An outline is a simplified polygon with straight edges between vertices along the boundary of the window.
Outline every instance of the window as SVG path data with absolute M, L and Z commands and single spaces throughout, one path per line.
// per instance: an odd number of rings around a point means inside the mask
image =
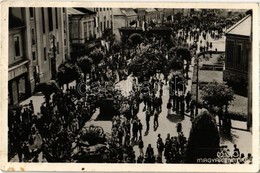
M 106 28 L 106 21 L 104 21 L 104 31 Z
M 100 8 L 100 11 L 102 11 L 102 8 Z
M 45 19 L 44 12 L 44 8 L 41 8 L 42 16 L 42 23 L 43 33 L 45 33 Z
M 233 56 L 234 42 L 232 41 L 227 41 L 227 58 L 226 56 L 227 60 L 227 66 L 229 67 L 233 67 Z
M 102 22 L 100 22 L 100 30 L 102 30 Z
M 34 11 L 32 7 L 30 7 L 29 10 L 30 14 L 30 18 L 34 18 Z
M 107 21 L 107 26 L 109 29 L 109 21 Z
M 55 8 L 55 12 L 56 24 L 56 29 L 58 29 L 58 13 L 57 8 Z
M 49 7 L 48 10 L 48 17 L 49 27 L 49 31 L 53 31 L 53 23 L 52 12 L 52 8 Z
M 36 60 L 36 53 L 34 52 L 32 52 L 32 60 Z
M 66 37 L 64 40 L 64 46 L 66 46 Z
M 237 59 L 237 64 L 241 64 L 243 54 L 242 49 L 242 45 L 238 45 L 237 48 L 237 54 L 238 52 Z
M 251 50 L 250 46 L 252 45 L 247 45 L 246 53 L 246 57 L 244 58 L 246 59 L 245 62 L 245 70 L 248 71 L 248 69 L 249 61 L 250 61 L 252 57 L 250 56 L 252 56 L 251 54 Z
M 89 34 L 89 37 L 92 38 L 92 33 L 91 22 L 89 22 L 88 25 L 89 29 L 88 27 Z
M 44 47 L 44 61 L 48 60 L 47 59 L 47 56 L 46 47 Z
M 32 45 L 35 45 L 36 43 L 35 36 L 35 32 L 34 28 L 31 28 L 31 35 L 32 41 Z
M 21 43 L 20 36 L 14 36 L 14 40 L 15 50 L 15 57 L 20 57 L 21 55 Z
M 62 8 L 63 12 L 64 14 L 65 12 L 65 8 Z
M 66 21 L 64 20 L 63 22 L 64 26 L 63 24 L 64 28 L 64 33 L 66 33 Z

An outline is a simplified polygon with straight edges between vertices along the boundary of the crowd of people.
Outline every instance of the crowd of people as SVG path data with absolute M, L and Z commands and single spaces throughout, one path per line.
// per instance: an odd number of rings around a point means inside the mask
M 154 132 L 160 126 L 160 118 L 163 108 L 163 96 L 169 94 L 169 101 L 165 104 L 168 111 L 166 116 L 171 116 L 174 111 L 178 117 L 179 116 L 184 119 L 185 115 L 189 115 L 192 121 L 195 117 L 194 112 L 196 105 L 192 98 L 190 91 L 186 88 L 190 62 L 186 60 L 186 65 L 185 70 L 181 69 L 181 73 L 186 70 L 186 75 L 180 75 L 177 81 L 172 69 L 167 68 L 170 48 L 167 42 L 170 38 L 164 39 L 154 36 L 140 44 L 138 49 L 124 57 L 120 52 L 107 56 L 97 65 L 90 71 L 91 81 L 91 85 L 87 97 L 78 97 L 75 88 L 68 89 L 64 92 L 56 92 L 52 95 L 52 99 L 42 103 L 39 114 L 34 111 L 34 105 L 32 101 L 27 105 L 23 105 L 11 110 L 8 114 L 9 130 L 8 134 L 9 140 L 9 161 L 13 158 L 16 153 L 20 162 L 39 162 L 39 154 L 42 153 L 42 159 L 48 162 L 72 162 L 76 160 L 84 162 L 89 153 L 89 147 L 101 144 L 103 145 L 99 149 L 99 155 L 102 155 L 101 162 L 122 163 L 185 163 L 185 148 L 187 144 L 187 140 L 183 133 L 182 124 L 180 120 L 176 127 L 177 136 L 173 136 L 169 133 L 164 141 L 159 133 L 154 145 L 144 142 L 143 138 L 149 134 L 151 117 L 152 118 Z M 151 54 L 162 55 L 162 59 L 155 59 L 161 70 L 156 69 L 142 76 L 142 81 L 137 78 L 141 76 L 133 77 L 133 82 L 132 89 L 128 96 L 124 96 L 119 92 L 109 92 L 107 86 L 107 82 L 115 83 L 126 78 L 129 64 L 128 60 L 133 61 L 141 57 L 140 55 L 146 52 L 150 52 Z M 182 46 L 186 47 L 191 51 L 191 55 L 195 54 L 197 50 L 203 51 L 212 48 L 212 44 L 207 39 L 209 35 L 217 39 L 222 36 L 212 30 L 204 30 L 201 28 L 192 27 L 174 31 L 171 37 L 174 46 Z M 99 106 L 98 101 L 112 98 L 116 100 L 114 116 L 112 120 L 111 136 L 106 136 L 101 128 L 92 127 L 98 130 L 87 130 L 83 127 Z M 239 150 L 234 146 L 235 155 L 229 156 L 241 164 L 253 160 L 250 153 L 247 157 L 242 153 L 240 154 Z M 139 116 L 140 111 L 145 112 L 145 122 L 142 122 Z M 201 48 L 198 43 L 200 36 L 204 39 L 205 45 L 200 42 Z M 169 86 L 169 93 L 165 93 L 164 86 Z M 140 153 L 135 153 L 134 147 L 138 147 Z M 143 109 L 139 109 L 142 102 L 144 105 Z M 224 152 L 228 154 L 228 150 L 220 150 Z M 156 146 L 155 150 L 152 146 Z
M 143 125 L 140 119 L 136 116 L 130 120 L 123 116 L 114 116 L 112 122 L 112 136 L 110 146 L 114 148 L 114 151 L 119 151 L 114 153 L 114 159 L 109 160 L 112 161 L 122 163 L 162 163 L 164 159 L 166 163 L 182 163 L 184 155 L 185 148 L 187 141 L 183 134 L 181 122 L 178 123 L 176 129 L 178 133 L 178 136 L 171 136 L 168 133 L 164 143 L 162 137 L 161 139 L 161 134 L 158 134 L 158 138 L 155 144 L 157 148 L 157 153 L 153 148 L 151 144 L 145 144 L 143 138 L 144 134 L 142 133 L 143 129 Z M 138 147 L 139 151 L 139 155 L 134 151 L 134 147 Z M 145 149 L 145 145 L 147 146 Z
M 73 93 L 76 90 L 71 88 L 64 93 L 54 93 L 52 96 L 52 100 L 47 103 L 43 102 L 40 107 L 40 112 L 34 112 L 34 105 L 32 101 L 27 105 L 23 105 L 9 112 L 9 120 L 10 124 L 9 129 L 9 149 L 10 147 L 9 159 L 15 155 L 13 154 L 18 154 L 19 162 L 38 162 L 39 153 L 42 153 L 42 158 L 49 162 L 60 161 L 62 162 L 70 160 L 71 152 L 71 147 L 79 130 L 83 127 L 85 123 L 90 117 L 93 114 L 94 108 L 91 108 L 86 99 L 82 99 L 78 100 Z

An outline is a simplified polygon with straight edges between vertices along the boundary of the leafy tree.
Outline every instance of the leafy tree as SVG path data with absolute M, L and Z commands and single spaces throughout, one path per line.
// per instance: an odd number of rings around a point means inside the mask
M 74 61 L 72 62 L 76 62 L 78 58 L 85 55 L 86 53 L 86 48 L 84 44 L 80 43 L 74 43 L 72 44 L 71 45 L 71 50 L 72 48 L 71 53 L 71 59 Z
M 110 40 L 113 36 L 112 29 L 110 28 L 106 28 L 103 33 L 103 35 L 102 35 L 105 40 Z
M 78 66 L 82 69 L 81 70 L 84 74 L 84 80 L 86 80 L 86 74 L 91 72 L 91 68 L 93 61 L 92 59 L 87 56 L 83 56 L 85 57 L 81 57 L 78 62 Z
M 219 150 L 220 138 L 217 126 L 214 117 L 211 116 L 208 111 L 204 111 L 193 120 L 192 126 L 189 137 L 188 141 L 187 148 L 185 155 L 185 162 L 188 163 L 197 163 L 197 159 L 204 158 L 217 158 L 217 153 Z
M 95 49 L 95 50 L 91 52 L 89 56 L 92 60 L 95 65 L 98 65 L 104 58 L 104 54 L 101 50 L 97 49 Z
M 76 65 L 74 65 L 68 62 L 65 62 L 61 64 L 58 69 L 57 77 L 57 81 L 59 85 L 59 86 L 63 86 L 65 83 L 67 86 L 68 89 L 68 84 L 73 81 L 76 80 L 78 81 L 81 80 L 81 72 L 78 66 Z
M 224 107 L 222 106 L 227 106 L 231 103 L 230 102 L 234 100 L 234 92 L 232 88 L 222 83 L 217 83 L 216 81 L 212 81 L 214 82 L 208 84 L 204 87 L 203 88 L 201 94 L 202 94 L 202 98 L 208 105 L 212 106 L 216 106 L 220 108 Z
M 42 93 L 45 97 L 46 104 L 49 105 L 50 97 L 52 93 L 57 92 L 61 92 L 61 90 L 59 86 L 56 81 L 52 80 L 50 80 L 50 81 L 38 84 L 39 85 L 36 85 L 34 92 L 42 92 Z
M 135 47 L 139 46 L 142 42 L 143 41 L 143 37 L 139 34 L 138 33 L 134 33 L 130 35 L 129 39 L 128 39 L 130 43 L 133 43 L 131 44 Z
M 112 46 L 112 49 L 113 53 L 119 53 L 121 49 L 121 47 L 119 43 L 115 42 L 114 42 Z
M 213 111 L 213 106 L 216 106 L 218 109 L 219 123 L 220 127 L 222 125 L 221 121 L 223 118 L 223 108 L 225 105 L 226 112 L 227 114 L 229 104 L 234 100 L 234 92 L 232 88 L 222 83 L 217 83 L 216 81 L 212 81 L 214 82 L 208 84 L 204 87 L 203 88 L 201 93 L 202 97 L 202 101 L 203 100 L 209 105 L 209 109 L 212 113 Z M 224 117 L 224 119 L 229 119 L 229 117 Z
M 179 70 L 183 69 L 183 63 L 184 65 L 183 61 L 184 59 L 188 60 L 187 59 L 186 57 L 190 57 L 191 56 L 189 50 L 187 52 L 186 48 L 180 47 L 172 47 L 169 52 L 169 59 L 170 57 L 169 63 L 168 65 L 169 69 L 175 70 Z
M 177 58 L 178 57 L 182 57 L 182 59 L 187 61 L 191 61 L 191 54 L 189 49 L 185 47 L 178 47 L 176 51 Z
M 171 60 L 170 58 L 168 66 L 169 70 L 175 70 L 175 71 L 183 69 L 183 63 L 182 59 L 178 58 L 180 57 L 174 56 L 176 57 L 171 57 Z

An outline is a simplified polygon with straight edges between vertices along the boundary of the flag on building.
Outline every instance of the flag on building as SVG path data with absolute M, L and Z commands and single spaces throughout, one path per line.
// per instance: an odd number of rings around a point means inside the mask
M 135 20 L 131 21 L 130 24 L 131 26 L 136 24 L 138 22 Z
M 145 31 L 145 22 L 143 20 L 142 25 L 142 30 Z

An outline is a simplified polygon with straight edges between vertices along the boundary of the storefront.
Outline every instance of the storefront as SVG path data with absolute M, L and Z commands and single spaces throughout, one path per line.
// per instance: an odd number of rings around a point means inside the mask
M 30 96 L 30 84 L 28 74 L 28 61 L 25 61 L 11 68 L 9 68 L 8 77 L 9 77 L 8 86 L 8 105 L 14 105 L 24 100 Z

